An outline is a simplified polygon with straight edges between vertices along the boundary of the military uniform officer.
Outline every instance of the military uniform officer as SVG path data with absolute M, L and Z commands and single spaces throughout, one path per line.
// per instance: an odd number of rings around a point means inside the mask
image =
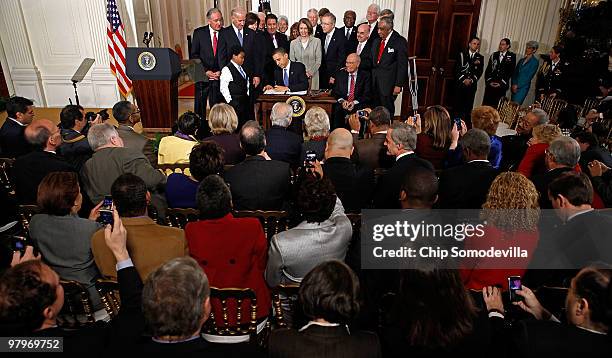
M 462 118 L 469 126 L 470 120 L 470 116 L 477 88 L 477 83 L 483 72 L 484 66 L 484 57 L 478 51 L 480 47 L 480 38 L 473 36 L 470 41 L 467 49 L 459 53 L 456 63 L 455 68 L 456 89 L 455 94 L 455 111 L 456 115 Z
M 486 85 L 483 104 L 497 108 L 499 100 L 506 95 L 513 72 L 516 65 L 516 54 L 509 51 L 510 47 L 510 40 L 507 38 L 503 38 L 499 44 L 499 51 L 493 53 L 490 58 L 485 73 L 485 81 Z

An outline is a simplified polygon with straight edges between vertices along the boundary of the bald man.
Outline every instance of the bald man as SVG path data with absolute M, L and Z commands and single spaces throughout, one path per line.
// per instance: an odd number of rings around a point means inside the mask
M 337 73 L 335 83 L 332 94 L 338 102 L 334 105 L 331 128 L 349 128 L 346 118 L 351 114 L 370 105 L 370 97 L 371 81 L 369 73 L 359 69 L 361 62 L 360 56 L 355 53 L 352 53 L 347 56 L 344 69 Z
M 47 119 L 40 119 L 32 122 L 25 130 L 25 138 L 32 145 L 35 150 L 30 153 L 20 157 L 15 161 L 12 173 L 17 199 L 20 204 L 36 204 L 37 190 L 39 184 L 46 175 L 51 172 L 62 171 L 67 171 L 72 172 L 76 170 L 62 157 L 56 153 L 58 147 L 62 144 L 62 140 L 59 128 Z
M 324 176 L 329 178 L 332 182 L 336 190 L 338 196 L 347 212 L 359 212 L 364 208 L 368 208 L 371 201 L 374 187 L 374 175 L 371 169 L 357 165 L 350 160 L 353 149 L 353 136 L 349 131 L 343 128 L 339 128 L 332 131 L 327 140 L 327 144 L 325 152 L 325 161 L 323 165 Z

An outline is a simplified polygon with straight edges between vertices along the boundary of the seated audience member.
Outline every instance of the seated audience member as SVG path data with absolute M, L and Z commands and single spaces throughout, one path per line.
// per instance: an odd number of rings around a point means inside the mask
M 551 124 L 545 124 L 534 127 L 532 131 L 532 137 L 528 143 L 529 146 L 525 154 L 518 167 L 518 172 L 529 178 L 535 175 L 541 174 L 546 172 L 545 161 L 546 151 L 553 140 L 562 136 L 561 132 L 558 126 Z
M 4 157 L 15 158 L 28 153 L 32 150 L 24 135 L 25 128 L 31 123 L 35 115 L 33 102 L 25 98 L 16 96 L 9 99 L 6 104 L 7 117 L 4 123 L 0 129 L 0 154 Z
M 501 138 L 502 142 L 502 163 L 500 167 L 503 170 L 516 169 L 524 156 L 529 146 L 528 143 L 532 136 L 532 130 L 536 125 L 548 124 L 549 120 L 548 114 L 540 108 L 535 108 L 526 113 L 524 117 L 519 120 L 516 130 L 518 134 L 504 136 Z
M 123 141 L 125 148 L 135 149 L 143 153 L 149 161 L 151 166 L 156 167 L 158 158 L 157 154 L 156 154 L 153 141 L 141 134 L 135 132 L 134 127 L 137 123 L 141 122 L 140 109 L 135 105 L 127 101 L 120 101 L 115 104 L 112 110 L 114 118 L 117 120 L 118 124 L 117 132 Z
M 552 206 L 548 196 L 548 185 L 554 180 L 559 177 L 564 173 L 574 171 L 580 156 L 580 148 L 578 143 L 572 138 L 562 136 L 552 141 L 545 153 L 545 163 L 547 172 L 535 176 L 531 179 L 540 195 L 540 208 L 545 209 L 551 209 Z
M 316 153 L 316 159 L 320 161 L 324 158 L 324 155 L 327 139 L 330 133 L 330 124 L 328 115 L 321 107 L 315 106 L 306 111 L 304 119 L 304 123 L 308 137 L 309 137 L 308 141 L 303 143 L 300 157 L 302 161 L 306 159 L 306 152 L 313 151 Z
M 72 172 L 51 172 L 41 182 L 38 188 L 37 206 L 41 209 L 41 213 L 33 216 L 29 225 L 30 236 L 36 244 L 43 256 L 46 263 L 65 280 L 74 280 L 83 284 L 87 289 L 95 309 L 102 309 L 99 295 L 95 287 L 95 282 L 100 276 L 92 253 L 91 238 L 94 233 L 102 228 L 102 224 L 96 222 L 99 215 L 99 205 L 92 210 L 88 219 L 78 217 L 78 213 L 81 207 L 83 198 L 80 190 L 77 173 Z M 104 232 L 100 231 L 103 238 Z
M 18 203 L 23 204 L 32 204 L 36 203 L 36 198 L 38 185 L 48 173 L 58 171 L 70 172 L 75 170 L 73 166 L 56 152 L 62 141 L 59 128 L 50 121 L 46 119 L 41 119 L 33 122 L 25 129 L 25 137 L 31 145 L 34 151 L 20 157 L 14 162 L 12 173 Z
M 574 137 L 580 145 L 581 153 L 579 163 L 582 171 L 588 174 L 588 164 L 596 160 L 608 167 L 612 167 L 612 156 L 609 150 L 601 146 L 597 137 L 591 132 L 584 131 L 576 134 Z
M 490 137 L 491 144 L 488 157 L 490 164 L 496 169 L 500 168 L 502 157 L 502 143 L 500 138 L 496 134 L 497 129 L 501 119 L 499 113 L 495 108 L 488 106 L 481 106 L 473 109 L 471 115 L 473 127 L 484 130 Z
M 502 330 L 503 320 L 497 317 L 487 318 L 487 312 L 478 310 L 470 293 L 464 286 L 457 270 L 437 268 L 434 260 L 422 258 L 410 262 L 408 267 L 400 272 L 398 293 L 387 315 L 387 323 L 381 334 L 384 356 L 401 357 L 413 356 L 428 357 L 478 356 L 481 352 L 493 349 L 490 334 L 491 329 Z
M 459 271 L 466 288 L 479 290 L 487 286 L 497 286 L 508 290 L 508 276 L 523 276 L 535 251 L 539 238 L 539 234 L 537 226 L 539 218 L 538 193 L 533 183 L 520 173 L 510 172 L 504 172 L 494 180 L 489 190 L 486 200 L 482 206 L 483 210 L 481 218 L 486 220 L 483 237 L 466 238 L 464 248 L 468 250 L 473 249 L 477 250 L 495 247 L 495 249 L 506 250 L 514 246 L 526 250 L 529 258 L 514 257 L 510 259 L 500 258 L 489 258 L 467 259 L 462 263 L 463 269 Z
M 299 330 L 293 329 L 282 329 L 273 331 L 270 337 L 269 346 L 269 356 L 275 357 L 381 357 L 380 344 L 377 336 L 373 333 L 369 332 L 349 330 L 348 326 L 357 316 L 361 309 L 359 280 L 351 269 L 341 261 L 331 260 L 318 265 L 305 276 L 300 286 L 299 295 L 299 305 L 310 322 Z
M 208 357 L 238 357 L 253 356 L 253 345 L 239 344 L 228 345 L 209 343 L 200 334 L 201 327 L 208 320 L 211 310 L 210 285 L 206 274 L 194 259 L 190 257 L 182 257 L 170 260 L 162 265 L 150 274 L 144 285 L 142 295 L 142 309 L 145 321 L 150 330 L 151 338 L 144 340 L 137 347 L 142 353 L 194 355 L 198 354 Z
M 132 148 L 125 148 L 123 140 L 112 125 L 105 123 L 90 127 L 88 134 L 88 141 L 94 152 L 93 156 L 87 161 L 80 172 L 85 191 L 92 202 L 97 203 L 103 200 L 104 196 L 110 194 L 113 182 L 121 175 L 125 173 L 131 173 L 143 179 L 147 186 L 147 190 L 153 193 L 163 192 L 167 177 L 159 171 L 153 168 L 149 161 L 140 150 Z M 160 210 L 166 204 L 161 200 L 153 201 L 153 205 Z
M 390 168 L 395 162 L 395 158 L 387 153 L 387 149 L 384 144 L 388 130 L 391 124 L 391 117 L 389 112 L 385 107 L 379 106 L 370 111 L 368 118 L 368 130 L 371 137 L 357 140 L 357 135 L 361 129 L 361 124 L 357 115 L 353 115 L 349 118 L 349 122 L 354 139 L 354 144 L 360 163 L 373 169 L 380 168 Z
M 173 208 L 197 208 L 196 198 L 198 185 L 206 176 L 213 174 L 223 174 L 224 153 L 223 148 L 216 143 L 211 141 L 205 141 L 193 147 L 189 156 L 189 175 L 182 173 L 173 173 L 168 176 L 166 187 L 166 195 L 168 207 Z
M 466 163 L 462 165 L 445 170 L 440 174 L 439 207 L 446 209 L 480 209 L 482 205 L 485 201 L 490 187 L 498 172 L 487 160 L 491 144 L 489 136 L 485 131 L 474 128 L 467 131 L 460 141 L 464 159 Z
M 245 160 L 229 169 L 225 174 L 225 180 L 229 184 L 232 195 L 234 210 L 284 210 L 288 208 L 288 199 L 290 192 L 290 168 L 287 163 L 275 160 L 271 160 L 266 152 L 266 138 L 263 130 L 256 121 L 251 121 L 246 123 L 240 133 L 240 144 L 247 156 Z
M 140 337 L 144 330 L 142 325 L 141 300 L 142 283 L 132 263 L 125 247 L 125 231 L 118 216 L 115 211 L 114 227 L 107 226 L 105 230 L 106 242 L 113 252 L 119 268 L 118 275 L 120 303 L 119 315 L 110 323 L 102 321 L 76 329 L 65 329 L 58 326 L 57 318 L 64 305 L 65 300 L 63 287 L 60 283 L 58 274 L 40 260 L 25 256 L 19 260 L 15 260 L 15 266 L 5 272 L 0 279 L 0 328 L 2 335 L 15 335 L 41 337 L 63 337 L 63 352 L 87 354 L 100 354 L 108 350 L 109 346 L 124 346 Z
M 594 189 L 596 192 L 602 199 L 604 203 L 606 208 L 612 207 L 612 172 L 608 166 L 596 160 L 591 162 L 588 166 L 589 172 Z
M 437 170 L 441 170 L 445 167 L 445 163 L 451 142 L 451 130 L 454 125 L 446 108 L 436 105 L 428 108 L 423 116 L 422 127 L 422 131 L 417 134 L 417 142 L 415 152 L 419 157 L 429 161 Z
M 517 295 L 522 296 L 523 300 L 513 304 L 534 316 L 535 320 L 531 319 L 514 322 L 513 336 L 509 337 L 505 334 L 502 340 L 513 343 L 508 346 L 508 350 L 520 356 L 526 357 L 559 356 L 578 356 L 588 351 L 589 357 L 608 357 L 612 349 L 612 342 L 609 336 L 612 325 L 610 314 L 612 307 L 612 299 L 610 295 L 612 274 L 610 270 L 592 267 L 585 267 L 572 279 L 565 301 L 566 323 L 560 323 L 560 317 L 554 317 L 538 300 L 533 291 L 524 285 L 521 290 L 516 291 Z M 487 307 L 503 312 L 504 306 L 501 297 L 498 293 L 490 296 Z M 489 291 L 499 291 L 495 288 L 489 287 Z
M 400 193 L 402 181 L 407 172 L 416 167 L 423 167 L 435 171 L 431 163 L 418 157 L 414 151 L 416 146 L 417 136 L 415 128 L 405 123 L 395 123 L 392 127 L 388 129 L 384 143 L 387 149 L 387 154 L 395 157 L 395 163 L 382 177 L 379 181 L 374 197 L 374 207 L 381 209 L 392 209 L 400 207 Z
M 147 206 L 150 201 L 150 193 L 146 190 L 146 185 L 142 179 L 130 173 L 126 173 L 118 177 L 114 182 L 111 188 L 113 202 L 127 231 L 127 248 L 131 258 L 141 277 L 144 281 L 150 273 L 159 266 L 172 258 L 185 256 L 189 253 L 183 230 L 156 224 L 147 214 Z M 115 267 L 116 263 L 111 252 L 104 242 L 104 232 L 97 232 L 91 239 L 91 245 L 96 264 L 103 276 L 116 277 L 117 273 Z
M 282 161 L 288 163 L 293 167 L 297 167 L 301 165 L 300 160 L 303 139 L 297 134 L 286 129 L 291 125 L 293 112 L 292 107 L 288 104 L 283 102 L 279 102 L 273 105 L 270 118 L 272 126 L 265 132 L 266 142 L 266 151 L 271 159 Z
M 336 75 L 332 95 L 337 101 L 333 109 L 333 120 L 332 129 L 348 127 L 346 117 L 351 114 L 370 105 L 371 82 L 370 75 L 367 71 L 358 71 L 362 59 L 356 53 L 352 53 L 347 56 L 344 70 L 340 70 Z
M 294 92 L 307 91 L 309 84 L 305 66 L 299 62 L 294 62 L 289 60 L 288 50 L 282 47 L 274 49 L 272 57 L 277 66 L 274 69 L 274 78 L 264 87 L 264 91 L 272 90 L 279 92 Z
M 238 128 L 241 128 L 243 124 L 254 116 L 249 97 L 249 85 L 250 79 L 242 67 L 245 60 L 245 51 L 241 46 L 236 46 L 231 49 L 231 59 L 221 71 L 220 84 L 220 91 L 225 100 L 236 112 L 238 120 Z
M 58 149 L 58 153 L 64 157 L 78 172 L 84 163 L 90 158 L 93 152 L 87 140 L 85 131 L 89 124 L 85 116 L 84 109 L 79 105 L 68 105 L 61 110 L 60 117 L 60 131 L 63 143 Z M 101 119 L 98 119 L 90 125 L 100 124 Z
M 353 138 L 350 132 L 343 128 L 337 128 L 330 135 L 327 141 L 325 152 L 325 161 L 323 165 L 324 176 L 330 179 L 340 200 L 346 211 L 355 212 L 359 212 L 365 208 L 369 208 L 374 188 L 374 176 L 371 168 L 358 166 L 350 160 L 353 150 Z
M 421 167 L 416 167 L 407 172 L 403 180 L 400 195 L 401 209 L 432 209 L 438 198 L 439 181 L 434 172 L 427 168 Z
M 177 125 L 177 131 L 171 136 L 167 136 L 162 138 L 159 144 L 158 151 L 158 164 L 169 164 L 188 163 L 190 154 L 194 146 L 198 144 L 196 137 L 195 138 L 200 122 L 200 118 L 196 113 L 189 111 L 184 113 L 178 118 Z
M 203 180 L 198 189 L 198 206 L 201 220 L 188 223 L 185 230 L 191 256 L 198 262 L 209 278 L 211 286 L 219 288 L 250 288 L 254 290 L 257 297 L 257 305 L 258 333 L 263 327 L 262 322 L 267 318 L 271 302 L 270 292 L 264 280 L 264 273 L 266 262 L 267 241 L 261 224 L 257 218 L 234 218 L 232 214 L 232 198 L 229 188 L 222 178 L 216 175 L 210 175 Z M 213 311 L 218 320 L 216 324 L 221 324 L 221 307 L 213 301 Z M 249 312 L 249 302 L 244 301 L 242 312 Z M 243 314 L 243 322 L 249 322 L 249 315 Z M 230 320 L 230 324 L 236 324 Z
M 296 227 L 274 235 L 271 240 L 268 255 L 268 261 L 265 274 L 268 285 L 274 287 L 280 284 L 299 283 L 306 274 L 319 263 L 333 259 L 344 260 L 352 235 L 352 227 L 350 221 L 345 214 L 341 201 L 337 198 L 331 181 L 323 176 L 317 167 L 318 174 L 306 174 L 299 186 L 296 201 L 296 209 L 303 219 Z
M 239 135 L 235 132 L 238 126 L 238 118 L 234 109 L 229 104 L 219 103 L 212 107 L 208 115 L 208 123 L 213 135 L 204 139 L 207 141 L 214 142 L 222 147 L 223 151 L 224 165 L 234 165 L 239 163 L 245 159 L 245 154 L 240 145 Z

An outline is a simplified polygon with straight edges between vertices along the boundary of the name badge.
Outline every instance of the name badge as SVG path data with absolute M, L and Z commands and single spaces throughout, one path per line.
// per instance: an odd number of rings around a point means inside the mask
M 392 48 L 388 48 L 388 53 L 394 53 L 394 49 Z

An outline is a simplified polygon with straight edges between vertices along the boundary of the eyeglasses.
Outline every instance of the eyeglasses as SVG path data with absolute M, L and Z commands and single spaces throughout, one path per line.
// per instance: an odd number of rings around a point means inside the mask
M 141 110 L 139 109 L 135 109 L 137 110 L 133 112 L 129 115 L 131 116 L 136 114 L 140 114 L 141 112 Z

